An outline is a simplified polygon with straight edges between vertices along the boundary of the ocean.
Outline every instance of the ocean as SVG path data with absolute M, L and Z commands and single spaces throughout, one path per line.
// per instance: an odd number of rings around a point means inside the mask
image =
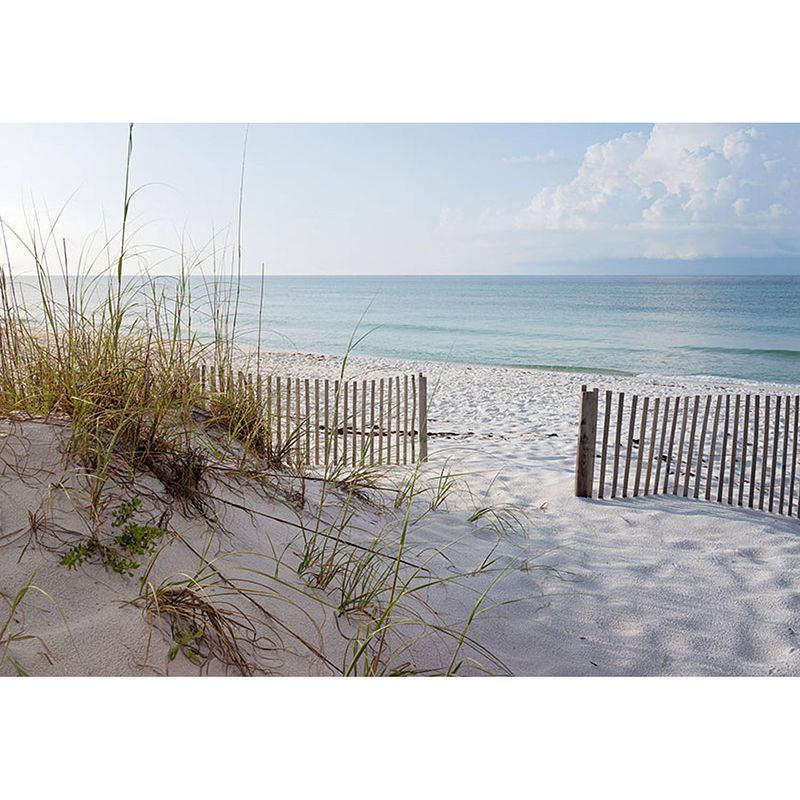
M 343 354 L 352 335 L 358 342 L 354 351 L 360 355 L 539 368 L 669 376 L 716 376 L 748 380 L 800 383 L 800 276 L 737 277 L 345 276 L 266 277 L 261 346 L 283 350 Z M 241 312 L 243 341 L 257 342 L 260 277 L 243 278 Z
M 800 276 L 743 277 L 609 276 L 266 276 L 260 337 L 263 348 L 332 354 L 344 354 L 352 337 L 355 355 L 637 375 L 717 377 L 800 384 Z M 257 344 L 261 282 L 258 276 L 242 277 L 237 328 L 241 344 Z M 200 334 L 211 335 L 207 301 L 210 278 L 192 277 L 194 324 Z M 36 294 L 32 278 L 27 279 L 29 298 Z

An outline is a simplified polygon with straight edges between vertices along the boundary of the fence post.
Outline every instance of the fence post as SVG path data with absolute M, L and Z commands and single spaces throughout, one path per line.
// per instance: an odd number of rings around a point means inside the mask
M 427 377 L 421 374 L 418 376 L 419 388 L 419 460 L 423 462 L 428 461 L 428 443 L 427 414 L 428 410 L 427 401 Z
M 583 390 L 581 401 L 581 413 L 576 460 L 575 489 L 575 497 L 591 497 L 593 480 L 596 440 L 598 405 L 598 390 L 588 391 Z

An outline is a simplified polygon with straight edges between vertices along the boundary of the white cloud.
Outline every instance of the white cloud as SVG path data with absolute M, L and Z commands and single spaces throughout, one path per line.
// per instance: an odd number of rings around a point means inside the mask
M 655 125 L 649 133 L 632 133 L 588 147 L 575 176 L 569 182 L 540 190 L 525 209 L 513 217 L 512 227 L 520 231 L 539 232 L 541 241 L 559 239 L 565 259 L 589 250 L 599 258 L 620 257 L 685 258 L 758 255 L 800 254 L 800 129 L 796 126 L 720 125 Z

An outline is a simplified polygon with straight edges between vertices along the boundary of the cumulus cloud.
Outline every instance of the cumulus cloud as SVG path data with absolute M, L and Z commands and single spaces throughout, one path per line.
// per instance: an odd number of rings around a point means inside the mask
M 789 125 L 655 125 L 649 133 L 630 132 L 611 140 L 589 146 L 574 177 L 568 182 L 540 190 L 523 211 L 514 216 L 512 227 L 522 231 L 534 231 L 575 251 L 598 249 L 597 257 L 703 258 L 707 256 L 800 255 L 800 127 Z

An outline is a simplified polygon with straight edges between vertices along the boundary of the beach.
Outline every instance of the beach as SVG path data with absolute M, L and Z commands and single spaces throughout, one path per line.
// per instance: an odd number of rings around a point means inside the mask
M 429 381 L 429 462 L 421 468 L 420 481 L 434 487 L 445 473 L 453 483 L 434 510 L 425 497 L 409 538 L 417 553 L 443 550 L 445 568 L 462 575 L 491 558 L 493 574 L 434 587 L 426 598 L 438 619 L 461 620 L 487 590 L 468 632 L 498 663 L 466 658 L 462 674 L 566 675 L 792 675 L 800 673 L 800 593 L 797 589 L 800 554 L 798 519 L 673 496 L 601 500 L 574 497 L 575 454 L 581 385 L 639 393 L 798 392 L 800 387 L 711 379 L 641 377 L 371 358 L 350 356 L 343 375 L 356 380 L 423 372 Z M 20 662 L 36 663 L 36 674 L 196 674 L 192 661 L 172 657 L 131 597 L 130 583 L 99 568 L 89 568 L 90 584 L 76 587 L 73 575 L 21 536 L 7 546 L 17 554 L 2 561 L 2 586 L 18 586 L 35 570 L 35 583 L 46 591 L 26 613 L 26 631 L 35 638 L 20 646 Z M 274 494 L 264 498 L 246 486 L 226 486 L 225 527 L 230 533 L 214 546 L 233 576 L 267 571 L 264 553 L 295 548 L 297 532 Z M 8 466 L 9 443 L 26 437 L 32 446 L 14 452 L 31 463 L 41 458 L 36 486 L 17 480 L 5 469 L 1 518 L 4 532 L 26 528 L 25 510 L 55 482 L 53 424 L 27 422 L 23 438 L 14 421 L 5 423 L 3 453 Z M 271 601 L 331 664 L 341 665 L 344 655 L 340 624 L 298 591 L 272 592 Z M 355 501 L 353 529 L 368 538 L 378 528 L 396 536 L 403 516 L 391 499 L 411 467 L 388 468 L 381 489 L 370 490 Z M 261 371 L 274 374 L 334 379 L 340 375 L 341 358 L 316 354 L 272 352 L 261 354 Z M 285 641 L 268 659 L 268 674 L 336 674 L 302 647 Z M 444 649 L 431 636 L 408 646 L 418 669 L 434 669 Z M 162 579 L 186 568 L 186 548 L 170 547 L 153 573 Z M 183 537 L 195 553 L 203 547 L 202 532 L 187 518 Z M 312 506 L 319 488 L 312 480 L 306 489 Z M 34 641 L 47 642 L 47 657 L 37 655 Z M 205 666 L 209 674 L 226 674 L 220 666 Z M 61 503 L 61 516 L 73 513 Z

